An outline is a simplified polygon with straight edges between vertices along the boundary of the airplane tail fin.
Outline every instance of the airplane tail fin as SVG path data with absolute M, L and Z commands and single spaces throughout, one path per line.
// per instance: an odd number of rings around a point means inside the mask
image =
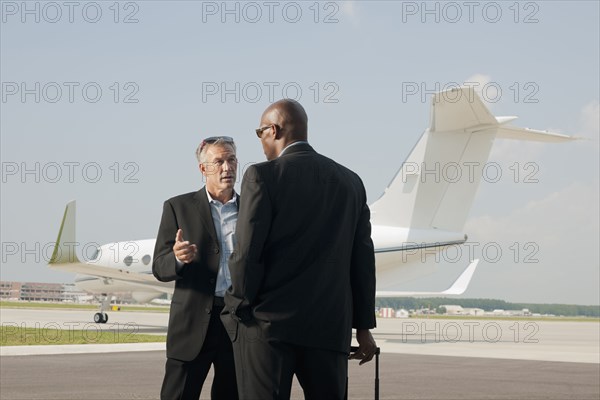
M 430 126 L 424 133 L 381 197 L 371 205 L 372 224 L 401 227 L 413 229 L 442 230 L 453 232 L 461 232 L 463 228 L 485 168 L 495 138 L 501 138 L 553 142 L 561 142 L 575 139 L 566 135 L 507 126 L 505 125 L 517 117 L 494 117 L 472 88 L 456 88 L 433 95 L 431 105 Z
M 52 268 L 52 264 L 64 264 L 81 263 L 76 254 L 75 247 L 76 249 L 76 225 L 75 221 L 76 215 L 76 204 L 75 200 L 73 200 L 67 203 L 53 252 L 49 264 Z

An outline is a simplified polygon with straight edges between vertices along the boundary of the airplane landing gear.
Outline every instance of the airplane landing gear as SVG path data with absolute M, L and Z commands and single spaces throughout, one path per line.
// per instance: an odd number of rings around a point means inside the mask
M 106 312 L 110 305 L 110 299 L 107 294 L 103 294 L 102 297 L 100 305 L 100 312 L 94 314 L 94 322 L 97 323 L 106 323 L 108 320 L 108 316 Z
M 97 323 L 106 323 L 108 320 L 108 315 L 105 313 L 99 313 L 101 312 L 94 314 L 94 322 Z

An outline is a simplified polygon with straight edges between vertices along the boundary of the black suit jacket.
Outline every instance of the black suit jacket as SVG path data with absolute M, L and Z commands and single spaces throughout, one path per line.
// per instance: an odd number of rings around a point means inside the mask
M 236 336 L 237 322 L 256 321 L 262 328 L 263 335 L 289 343 L 346 352 L 349 351 L 353 327 L 367 329 L 375 327 L 374 301 L 375 297 L 375 265 L 373 244 L 371 238 L 370 214 L 362 181 L 356 174 L 330 159 L 318 154 L 307 144 L 298 144 L 291 147 L 278 159 L 250 166 L 244 175 L 241 194 L 244 200 L 240 205 L 236 232 L 237 244 L 229 263 L 233 285 L 225 296 L 226 306 L 222 318 L 232 339 Z
M 205 338 L 212 310 L 221 250 L 213 221 L 205 187 L 197 192 L 187 193 L 167 200 L 164 204 L 162 217 L 156 241 L 152 268 L 154 276 L 162 282 L 175 281 L 175 288 L 171 303 L 167 339 L 167 357 L 187 361 L 193 360 L 199 353 Z M 183 230 L 183 238 L 198 247 L 198 257 L 194 262 L 178 267 L 172 250 L 178 228 Z

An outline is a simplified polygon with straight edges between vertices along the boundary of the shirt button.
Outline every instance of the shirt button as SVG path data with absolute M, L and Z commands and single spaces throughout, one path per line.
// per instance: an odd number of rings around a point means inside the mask
M 214 284 L 216 282 L 214 278 L 211 278 L 209 282 L 212 284 Z
M 218 254 L 219 253 L 219 249 L 217 248 L 214 249 L 215 254 Z

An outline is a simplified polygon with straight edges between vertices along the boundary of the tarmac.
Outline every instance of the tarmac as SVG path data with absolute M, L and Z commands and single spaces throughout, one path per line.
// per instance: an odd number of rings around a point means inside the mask
M 600 399 L 600 322 L 503 320 L 442 320 L 412 319 L 378 319 L 378 328 L 372 331 L 382 353 L 380 357 L 380 399 Z M 157 399 L 163 375 L 165 358 L 164 343 L 139 343 L 119 345 L 102 345 L 94 344 L 40 345 L 52 338 L 42 332 L 39 336 L 40 346 L 6 346 L 0 349 L 0 399 Z M 8 309 L 2 309 L 0 316 L 2 326 L 11 328 L 8 334 L 19 335 L 25 326 L 37 326 L 42 329 L 82 329 L 90 332 L 90 339 L 100 329 L 127 335 L 137 333 L 166 334 L 168 314 L 149 312 L 110 312 L 108 324 L 93 324 L 91 311 Z M 360 367 L 356 361 L 349 361 L 349 399 L 374 399 L 374 361 Z M 208 388 L 212 379 L 209 374 L 201 399 L 210 399 Z M 304 398 L 297 382 L 293 392 L 293 399 Z

